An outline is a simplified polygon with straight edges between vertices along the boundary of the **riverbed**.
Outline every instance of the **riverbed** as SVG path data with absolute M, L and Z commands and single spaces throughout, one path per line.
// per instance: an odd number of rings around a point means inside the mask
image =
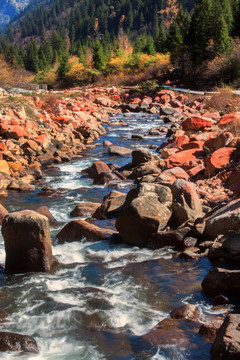
M 7 276 L 2 272 L 0 278 L 0 308 L 5 311 L 7 318 L 2 324 L 2 331 L 9 331 L 30 335 L 36 339 L 40 350 L 39 354 L 22 354 L 20 359 L 75 360 L 101 360 L 139 359 L 184 360 L 210 360 L 209 350 L 211 345 L 194 330 L 182 329 L 177 340 L 167 342 L 162 339 L 154 343 L 147 341 L 145 336 L 162 320 L 169 317 L 169 312 L 177 306 L 190 303 L 196 305 L 201 314 L 201 319 L 207 319 L 221 311 L 212 308 L 211 299 L 206 297 L 201 291 L 201 281 L 211 268 L 208 259 L 202 258 L 198 261 L 188 261 L 178 258 L 176 253 L 170 248 L 156 250 L 142 249 L 124 244 L 102 241 L 91 243 L 86 241 L 60 244 L 54 238 L 66 222 L 70 221 L 69 213 L 80 202 L 102 202 L 103 197 L 114 189 L 126 193 L 134 185 L 129 181 L 118 181 L 110 187 L 92 185 L 92 180 L 81 172 L 95 161 L 100 160 L 122 166 L 130 162 L 131 158 L 109 155 L 107 149 L 102 144 L 105 139 L 115 144 L 133 149 L 140 146 L 149 147 L 153 145 L 159 146 L 164 139 L 165 134 L 161 137 L 145 136 L 153 126 L 165 126 L 158 115 L 136 114 L 128 114 L 128 116 L 118 115 L 111 119 L 112 122 L 123 120 L 127 125 L 119 127 L 106 125 L 107 134 L 98 141 L 95 147 L 85 152 L 80 160 L 69 163 L 57 165 L 58 169 L 45 171 L 42 183 L 37 184 L 37 191 L 30 193 L 11 192 L 1 203 L 10 211 L 25 209 L 34 209 L 45 204 L 61 224 L 58 228 L 51 230 L 54 255 L 65 265 L 53 275 L 40 273 Z M 3 353 L 0 359 L 13 359 L 19 357 L 19 353 Z M 95 223 L 104 227 L 114 227 L 114 221 L 109 220 Z M 48 197 L 41 189 L 45 186 L 51 186 L 54 190 Z M 4 263 L 4 246 L 1 238 L 0 263 Z M 143 135 L 143 139 L 131 140 L 132 133 Z

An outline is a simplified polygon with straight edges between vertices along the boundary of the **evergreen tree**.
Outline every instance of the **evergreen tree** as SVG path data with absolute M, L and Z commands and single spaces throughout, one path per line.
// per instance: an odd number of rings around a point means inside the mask
M 60 57 L 60 62 L 57 71 L 58 79 L 60 80 L 64 80 L 65 78 L 66 73 L 69 71 L 69 65 L 68 61 L 69 59 L 69 55 L 66 51 L 62 53 Z
M 216 52 L 219 54 L 230 51 L 231 45 L 231 41 L 229 36 L 228 27 L 223 15 L 222 14 L 218 20 L 218 24 L 217 28 L 218 30 L 218 34 L 214 40 L 215 40 Z
M 34 39 L 30 44 L 29 48 L 26 55 L 25 62 L 25 66 L 27 70 L 32 71 L 36 73 L 40 70 L 39 64 L 38 48 L 37 43 Z
M 104 68 L 105 64 L 105 60 L 103 50 L 103 48 L 100 42 L 98 41 L 96 41 L 93 47 L 93 56 L 94 68 L 98 70 L 102 70 Z
M 169 30 L 168 36 L 167 41 L 168 39 L 168 47 L 170 51 L 171 55 L 171 60 L 174 65 L 181 54 L 182 51 L 181 51 L 184 44 L 184 40 L 179 26 L 176 20 L 172 23 L 172 24 Z
M 221 4 L 223 11 L 224 18 L 228 26 L 228 31 L 230 32 L 232 28 L 233 22 L 233 16 L 231 4 L 231 0 L 221 0 Z
M 157 3 L 154 8 L 153 17 L 152 23 L 153 33 L 153 37 L 155 41 L 157 37 L 159 32 L 159 27 L 158 14 Z
M 167 36 L 165 30 L 163 22 L 162 22 L 160 26 L 160 29 L 157 38 L 155 42 L 155 47 L 157 52 L 162 53 L 164 54 L 168 52 L 167 40 Z
M 208 58 L 208 51 L 207 49 L 210 39 L 212 39 L 213 32 L 212 25 L 212 4 L 211 0 L 198 0 L 198 1 L 191 19 L 189 34 L 190 50 L 191 50 L 192 58 L 195 64 L 199 64 Z

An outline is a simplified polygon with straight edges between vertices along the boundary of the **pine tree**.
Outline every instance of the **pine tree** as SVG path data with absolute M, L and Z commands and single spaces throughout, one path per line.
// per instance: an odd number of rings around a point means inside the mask
M 57 71 L 58 79 L 60 80 L 64 80 L 65 78 L 66 73 L 69 71 L 69 65 L 68 61 L 69 59 L 69 55 L 66 51 L 62 53 L 60 57 L 60 62 Z
M 160 26 L 160 29 L 157 38 L 155 42 L 155 47 L 157 52 L 162 53 L 164 54 L 168 52 L 167 41 L 167 37 L 163 23 L 163 21 Z
M 153 38 L 155 41 L 157 37 L 159 32 L 159 28 L 158 13 L 157 5 L 155 5 L 153 15 L 152 25 L 153 31 Z
M 199 64 L 208 58 L 208 52 L 207 47 L 209 43 L 210 39 L 212 39 L 213 35 L 212 22 L 213 17 L 212 16 L 212 4 L 211 0 L 198 0 L 198 1 L 191 19 L 189 34 L 190 50 L 191 50 L 192 58 L 195 64 Z
M 221 5 L 223 10 L 224 18 L 228 26 L 228 31 L 230 32 L 232 28 L 233 22 L 233 15 L 231 5 L 231 1 L 229 0 L 221 0 Z
M 216 36 L 215 41 L 216 50 L 218 54 L 224 53 L 229 51 L 231 47 L 231 41 L 229 36 L 228 27 L 223 15 L 222 14 L 218 20 L 218 25 L 217 27 L 218 31 L 218 35 Z
M 39 63 L 38 48 L 37 44 L 35 40 L 33 40 L 30 44 L 29 48 L 26 55 L 25 62 L 25 66 L 27 70 L 32 71 L 36 73 L 39 71 Z
M 184 40 L 179 26 L 176 20 L 172 23 L 172 24 L 169 30 L 168 37 L 167 36 L 168 43 L 168 47 L 170 51 L 171 56 L 171 60 L 173 64 L 175 64 L 180 56 L 182 51 L 181 51 L 184 44 Z
M 96 41 L 93 47 L 93 56 L 94 68 L 98 70 L 102 70 L 104 68 L 105 64 L 105 60 L 103 50 L 103 48 L 100 42 L 98 41 Z

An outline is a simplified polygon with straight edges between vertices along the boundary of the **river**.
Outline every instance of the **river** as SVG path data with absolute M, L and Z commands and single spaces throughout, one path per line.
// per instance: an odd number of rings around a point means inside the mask
M 54 238 L 63 225 L 57 229 L 52 229 L 53 254 L 66 265 L 53 275 L 41 273 L 35 273 L 7 276 L 2 272 L 0 276 L 0 307 L 7 315 L 7 319 L 1 325 L 2 330 L 27 334 L 35 338 L 40 348 L 40 354 L 21 354 L 21 359 L 54 360 L 121 360 L 133 359 L 152 360 L 210 360 L 209 350 L 211 345 L 207 342 L 195 331 L 181 330 L 182 336 L 186 341 L 176 340 L 167 342 L 160 339 L 157 344 L 148 343 L 144 337 L 155 325 L 165 318 L 169 317 L 169 313 L 173 308 L 186 303 L 196 304 L 204 320 L 220 310 L 211 309 L 211 299 L 204 296 L 201 291 L 200 283 L 211 267 L 206 257 L 196 261 L 188 261 L 178 258 L 173 250 L 169 248 L 158 250 L 141 249 L 123 244 L 116 244 L 103 241 L 92 243 L 84 241 L 59 245 Z M 122 166 L 132 159 L 110 155 L 102 145 L 103 140 L 110 140 L 113 144 L 134 148 L 140 146 L 159 145 L 164 138 L 146 136 L 141 140 L 131 140 L 132 133 L 146 134 L 153 126 L 164 125 L 157 115 L 132 114 L 128 116 L 118 115 L 110 121 L 124 120 L 128 125 L 119 127 L 106 125 L 108 134 L 101 138 L 95 148 L 87 151 L 79 161 L 58 165 L 59 170 L 49 170 L 44 172 L 44 184 L 39 184 L 37 190 L 31 193 L 12 192 L 1 202 L 10 212 L 26 208 L 33 209 L 46 204 L 59 222 L 66 222 L 70 220 L 69 214 L 76 204 L 87 201 L 98 202 L 115 187 L 92 186 L 92 180 L 81 174 L 82 170 L 97 160 L 101 160 Z M 117 182 L 117 191 L 128 192 L 133 183 L 127 182 Z M 43 196 L 41 188 L 45 183 L 57 191 L 50 196 Z M 1 353 L 0 359 L 13 359 L 19 357 L 19 353 Z M 4 246 L 1 238 L 0 263 L 4 263 Z M 113 227 L 113 221 L 105 221 L 101 224 Z

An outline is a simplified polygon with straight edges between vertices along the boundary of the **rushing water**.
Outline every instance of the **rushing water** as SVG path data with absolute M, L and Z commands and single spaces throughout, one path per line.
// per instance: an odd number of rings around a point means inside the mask
M 188 328 L 181 332 L 180 340 L 150 342 L 144 337 L 155 325 L 165 318 L 169 317 L 169 312 L 175 307 L 185 303 L 195 304 L 201 312 L 203 319 L 207 319 L 212 313 L 210 300 L 201 293 L 200 283 L 211 266 L 205 258 L 197 262 L 180 260 L 171 249 L 151 250 L 128 246 L 124 244 L 114 244 L 104 241 L 94 243 L 86 242 L 67 243 L 60 245 L 55 241 L 55 235 L 61 227 L 52 231 L 53 254 L 66 265 L 54 275 L 40 273 L 16 275 L 12 276 L 0 275 L 0 307 L 7 313 L 7 319 L 2 324 L 2 330 L 31 335 L 38 341 L 40 354 L 22 354 L 20 359 L 77 360 L 119 359 L 186 360 L 209 360 L 209 345 L 195 331 Z M 160 144 L 161 139 L 147 136 L 142 140 L 131 140 L 131 134 L 138 132 L 145 135 L 152 126 L 163 125 L 158 116 L 135 114 L 124 118 L 127 123 L 125 127 L 108 127 L 106 136 L 100 139 L 99 144 L 96 148 L 88 151 L 81 160 L 59 166 L 59 170 L 45 172 L 43 181 L 58 191 L 50 196 L 42 196 L 40 188 L 31 194 L 12 192 L 3 203 L 10 211 L 47 205 L 56 218 L 62 222 L 69 221 L 69 213 L 78 203 L 88 201 L 101 202 L 103 197 L 114 188 L 92 186 L 92 181 L 80 173 L 94 161 L 102 159 L 108 163 L 112 162 L 120 166 L 129 162 L 131 158 L 122 158 L 108 155 L 107 149 L 101 146 L 103 140 L 109 140 L 115 144 L 133 148 L 141 145 Z M 127 192 L 132 184 L 119 182 L 118 191 Z M 14 359 L 21 354 L 2 353 L 0 359 Z M 0 263 L 4 263 L 3 243 L 1 239 Z M 121 119 L 123 115 L 118 115 L 117 120 Z M 110 220 L 107 225 L 114 226 Z

